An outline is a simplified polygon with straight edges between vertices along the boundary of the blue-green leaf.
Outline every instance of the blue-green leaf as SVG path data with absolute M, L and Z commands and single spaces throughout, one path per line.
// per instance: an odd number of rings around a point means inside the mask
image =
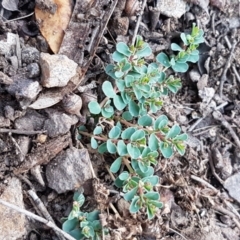
M 93 132 L 94 135 L 98 135 L 102 133 L 102 127 L 100 126 L 96 126 Z
M 129 175 L 130 174 L 126 171 L 124 171 L 119 175 L 119 179 L 122 181 L 126 181 L 128 179 Z
M 107 145 L 105 141 L 104 144 L 103 142 L 100 146 L 99 144 L 98 151 L 101 155 L 102 154 L 106 152 L 107 152 Z
M 117 144 L 117 150 L 119 155 L 122 156 L 129 154 L 128 153 L 126 145 L 123 140 L 119 140 Z
M 152 133 L 149 138 L 148 142 L 149 148 L 152 150 L 150 151 L 155 151 L 159 149 L 159 141 L 155 134 L 153 133 Z
M 141 154 L 140 150 L 138 150 L 140 149 L 134 146 L 133 147 L 131 143 L 128 143 L 127 146 L 128 153 L 131 157 L 132 158 L 137 159 Z
M 156 120 L 154 124 L 154 128 L 155 130 L 160 129 L 165 126 L 168 122 L 168 118 L 164 115 L 160 115 L 162 116 L 159 116 Z M 161 124 L 160 126 L 160 123 L 167 123 L 165 125 Z
M 116 145 L 110 140 L 112 139 L 108 139 L 106 143 L 107 145 L 106 144 L 108 152 L 112 154 L 115 154 L 116 152 Z
M 142 126 L 151 126 L 153 122 L 153 119 L 148 115 L 143 115 L 145 116 L 141 116 L 138 120 L 138 124 Z
M 79 222 L 77 218 L 73 218 L 75 219 L 68 220 L 63 223 L 62 228 L 64 231 L 68 233 L 75 229 L 78 225 Z
M 124 199 L 127 201 L 131 201 L 136 194 L 138 189 L 138 186 L 134 188 L 125 194 L 124 195 Z
M 151 55 L 152 54 L 152 50 L 151 49 L 147 43 L 145 43 L 143 49 L 137 51 L 136 54 L 138 58 L 147 57 Z
M 185 133 L 178 135 L 174 138 L 174 140 L 178 140 L 185 141 L 188 139 L 188 135 Z
M 120 62 L 124 60 L 124 59 L 127 57 L 122 54 L 116 51 L 112 54 L 112 59 L 116 62 Z
M 101 211 L 95 210 L 93 211 L 89 213 L 88 212 L 87 220 L 90 222 L 92 222 L 96 220 L 99 220 L 99 216 L 100 212 Z
M 120 157 L 116 159 L 112 164 L 110 168 L 110 170 L 113 174 L 114 173 L 118 172 L 121 166 L 122 162 L 122 157 Z
M 134 127 L 130 127 L 128 128 L 123 131 L 122 130 L 121 138 L 125 140 L 128 139 L 130 139 L 132 135 L 136 130 Z
M 152 186 L 156 186 L 154 185 L 158 184 L 159 180 L 159 177 L 155 175 L 153 176 L 148 176 L 142 179 L 142 180 L 145 184 L 147 182 L 151 183 Z
M 123 119 L 125 119 L 126 121 L 130 121 L 134 118 L 133 117 L 129 111 L 125 111 L 125 113 L 124 111 L 122 115 Z
M 119 127 L 115 126 L 109 131 L 108 137 L 109 135 L 109 138 L 113 139 L 117 139 L 120 135 L 121 133 L 121 129 Z
M 152 200 L 159 200 L 160 196 L 158 192 L 150 191 L 146 193 L 145 192 L 144 196 L 149 199 Z
M 111 82 L 107 81 L 104 81 L 103 86 L 102 84 L 102 89 L 105 95 L 110 98 L 113 98 L 116 94 L 112 85 Z
M 134 196 L 134 197 L 130 205 L 129 209 L 131 213 L 135 213 L 139 211 L 141 207 L 140 200 L 139 196 Z
M 130 138 L 132 142 L 137 141 L 145 137 L 145 132 L 141 129 L 140 129 L 136 131 L 131 135 L 131 138 Z
M 98 147 L 98 143 L 94 137 L 91 137 L 91 146 L 93 149 L 97 149 Z
M 120 42 L 118 44 L 117 42 L 116 48 L 118 52 L 128 57 L 131 55 L 131 52 L 129 48 L 126 43 Z
M 171 49 L 174 51 L 184 51 L 178 44 L 174 43 L 171 44 Z
M 185 46 L 188 46 L 189 44 L 187 40 L 186 35 L 185 33 L 181 33 L 180 36 Z
M 170 158 L 173 154 L 173 150 L 171 145 L 167 143 L 163 142 L 160 142 L 160 150 L 164 157 L 166 158 Z
M 136 118 L 139 114 L 139 106 L 132 100 L 130 100 L 129 105 L 129 111 L 133 117 L 134 115 Z
M 97 103 L 99 102 L 93 101 L 91 101 L 88 105 L 88 106 L 90 113 L 95 114 L 99 114 L 101 111 L 101 106 Z
M 177 62 L 173 65 L 172 64 L 172 68 L 175 72 L 179 72 L 183 73 L 187 71 L 189 66 L 188 65 L 187 63 Z
M 115 95 L 113 99 L 113 102 L 115 106 L 119 111 L 123 110 L 126 106 L 128 104 L 125 103 L 120 95 Z
M 166 136 L 166 138 L 174 138 L 181 132 L 181 128 L 177 125 L 176 125 L 172 126 L 172 127 L 169 131 Z
M 156 57 L 157 62 L 161 63 L 162 65 L 166 67 L 170 67 L 171 66 L 169 60 L 168 56 L 164 53 L 160 52 L 162 53 L 159 53 Z

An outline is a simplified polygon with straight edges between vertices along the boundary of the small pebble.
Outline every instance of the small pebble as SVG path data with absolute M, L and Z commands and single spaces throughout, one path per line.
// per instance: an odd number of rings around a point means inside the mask
M 30 78 L 35 78 L 39 76 L 40 74 L 40 68 L 38 64 L 39 63 L 30 63 L 27 67 L 27 76 Z
M 32 47 L 27 47 L 22 50 L 22 62 L 25 63 L 30 64 L 28 63 L 38 62 L 39 60 L 40 54 L 38 50 L 36 48 Z

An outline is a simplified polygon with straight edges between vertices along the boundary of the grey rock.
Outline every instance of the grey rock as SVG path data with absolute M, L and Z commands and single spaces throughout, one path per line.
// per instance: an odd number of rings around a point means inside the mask
M 14 111 L 13 107 L 12 107 L 8 105 L 7 104 L 4 108 L 4 114 L 6 118 L 11 120 L 12 122 L 15 118 L 14 117 Z
M 77 72 L 77 63 L 76 63 L 72 60 L 71 60 L 64 55 L 60 55 L 56 54 L 55 55 L 51 55 L 47 53 L 41 53 L 40 58 L 40 63 L 42 74 L 41 80 L 44 87 L 49 87 L 47 88 L 56 87 L 62 87 L 66 86 L 69 81 Z
M 47 130 L 48 136 L 51 137 L 56 137 L 60 135 L 66 134 L 70 129 L 72 125 L 76 124 L 78 122 L 78 118 L 75 116 L 70 116 L 64 113 L 60 112 L 52 112 L 54 113 L 50 114 L 49 119 L 46 120 L 44 124 L 44 130 Z
M 35 62 L 38 62 L 40 57 L 40 53 L 39 52 L 36 48 L 32 47 L 27 47 L 22 50 L 22 62 L 28 64 Z
M 19 118 L 15 120 L 14 124 L 14 128 L 28 131 L 37 130 L 42 130 L 44 123 L 44 122 L 46 118 L 34 110 L 28 110 L 28 111 L 25 116 Z
M 224 188 L 228 190 L 230 196 L 235 199 L 239 204 L 240 202 L 240 193 L 239 189 L 240 183 L 240 172 L 237 173 L 228 178 L 224 183 Z
M 30 63 L 27 67 L 27 76 L 30 78 L 35 78 L 39 76 L 40 74 L 40 68 L 38 63 Z
M 22 108 L 24 109 L 28 106 L 29 106 L 32 101 L 36 98 L 38 94 L 42 89 L 38 81 L 34 81 L 29 79 L 25 79 L 20 76 L 17 76 L 17 74 L 14 78 L 14 83 L 8 86 L 7 90 L 10 94 L 15 96 L 19 101 Z
M 24 235 L 26 234 L 26 229 L 25 227 L 26 219 L 24 214 L 21 214 L 12 209 L 11 209 L 0 204 L 0 235 L 1 239 L 8 240 L 24 239 Z M 11 178 L 13 179 L 8 179 L 9 182 L 7 187 L 4 191 L 0 197 L 3 200 L 13 204 L 21 208 L 24 208 L 23 198 L 22 191 L 21 182 L 16 178 Z
M 68 191 L 74 190 L 78 188 L 83 185 L 86 180 L 93 178 L 89 164 L 89 155 L 87 149 L 82 149 L 70 148 L 65 151 L 61 152 L 56 158 L 47 165 L 46 172 L 46 177 L 48 182 L 48 186 L 53 189 L 58 193 L 64 193 Z

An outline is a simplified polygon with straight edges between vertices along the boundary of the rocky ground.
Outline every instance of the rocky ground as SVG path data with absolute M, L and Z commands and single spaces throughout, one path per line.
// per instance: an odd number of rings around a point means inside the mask
M 55 223 L 61 229 L 62 218 L 68 216 L 72 208 L 73 192 L 83 189 L 87 200 L 82 209 L 89 211 L 96 209 L 104 202 L 106 221 L 111 222 L 111 239 L 141 239 L 236 240 L 240 239 L 240 138 L 240 93 L 240 2 L 236 0 L 174 0 L 170 1 L 150 0 L 146 1 L 130 0 L 96 0 L 70 1 L 59 0 L 37 1 L 21 0 L 1 0 L 0 11 L 0 178 L 0 199 L 33 213 Z M 153 220 L 147 221 L 139 216 L 130 216 L 125 202 L 113 186 L 113 182 L 108 170 L 112 160 L 109 156 L 101 155 L 90 147 L 89 139 L 85 138 L 79 139 L 78 127 L 89 122 L 87 104 L 92 100 L 102 100 L 101 84 L 108 78 L 104 71 L 104 67 L 111 62 L 111 55 L 118 41 L 130 43 L 135 30 L 148 42 L 153 51 L 150 60 L 161 51 L 171 54 L 170 47 L 171 42 L 180 43 L 180 32 L 189 32 L 194 22 L 204 31 L 205 42 L 199 46 L 200 58 L 198 64 L 191 64 L 188 73 L 177 74 L 182 80 L 183 87 L 179 92 L 164 99 L 165 103 L 159 114 L 165 114 L 173 122 L 178 123 L 189 136 L 187 150 L 185 156 L 175 155 L 169 159 L 160 158 L 155 170 L 160 179 L 158 189 L 164 206 Z M 8 240 L 21 239 L 66 239 L 57 231 L 43 223 L 0 204 L 0 238 Z M 139 16 L 141 16 L 139 28 L 136 23 Z M 119 218 L 113 209 L 118 210 Z

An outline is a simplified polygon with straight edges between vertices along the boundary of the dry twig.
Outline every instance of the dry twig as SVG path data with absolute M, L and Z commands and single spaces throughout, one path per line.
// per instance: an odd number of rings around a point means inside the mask
M 18 212 L 23 214 L 27 216 L 44 224 L 49 227 L 55 231 L 56 231 L 63 236 L 68 240 L 75 240 L 74 238 L 67 233 L 62 230 L 55 225 L 54 223 L 36 215 L 26 210 L 16 206 L 13 204 L 7 202 L 1 199 L 0 198 L 0 203 L 3 205 L 15 210 Z

